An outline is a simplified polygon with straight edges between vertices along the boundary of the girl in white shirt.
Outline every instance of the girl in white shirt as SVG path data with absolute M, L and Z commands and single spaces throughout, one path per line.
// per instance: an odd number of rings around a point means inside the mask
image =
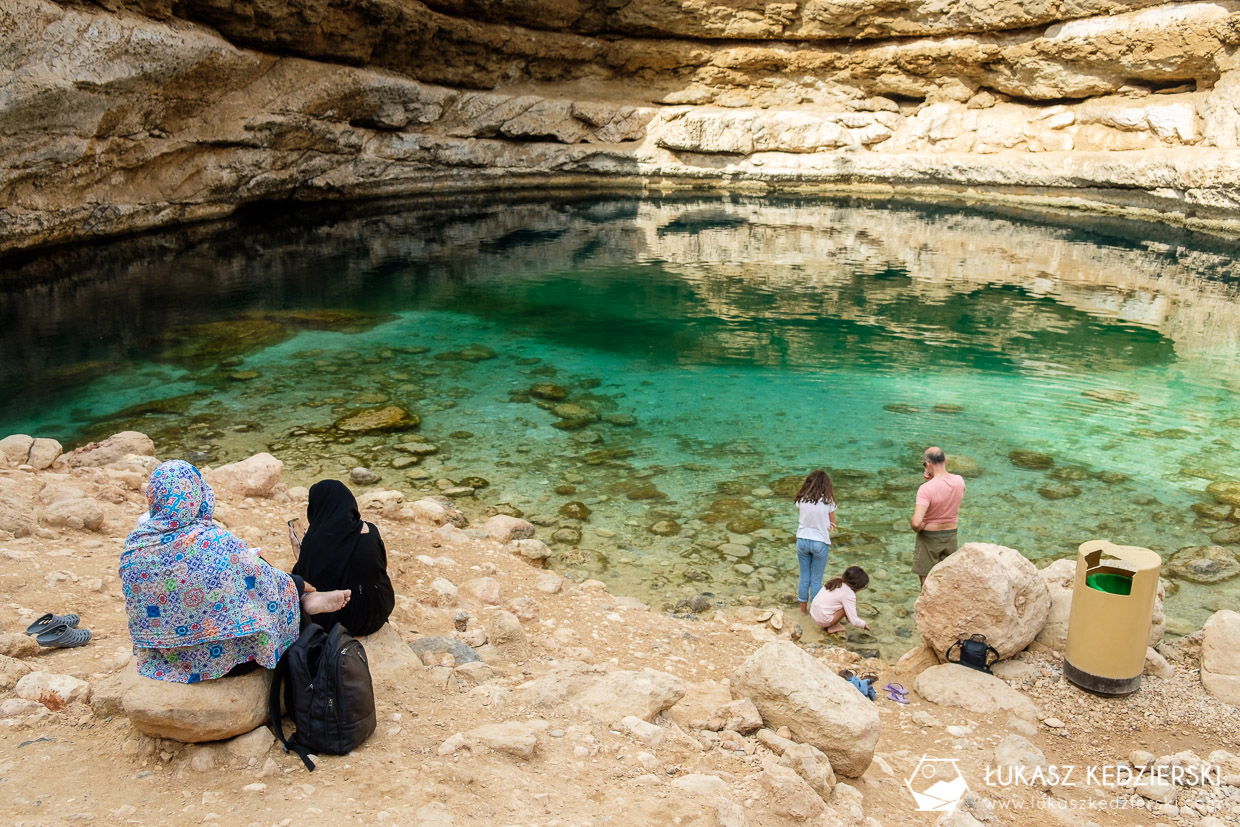
M 832 634 L 844 631 L 844 626 L 840 621 L 846 618 L 852 625 L 862 629 L 868 629 L 868 624 L 857 615 L 856 602 L 856 594 L 867 586 L 869 581 L 868 575 L 861 567 L 851 566 L 844 571 L 842 576 L 829 580 L 813 600 L 809 612 L 811 619 Z
M 799 567 L 798 596 L 801 612 L 806 614 L 808 603 L 821 589 L 830 546 L 830 532 L 835 529 L 835 515 L 836 507 L 832 482 L 826 471 L 816 470 L 809 474 L 794 500 L 799 509 L 799 518 L 796 543 Z

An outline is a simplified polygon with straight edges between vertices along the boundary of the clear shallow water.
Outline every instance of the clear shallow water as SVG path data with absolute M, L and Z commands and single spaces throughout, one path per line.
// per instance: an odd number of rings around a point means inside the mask
M 700 592 L 719 602 L 778 603 L 795 585 L 795 511 L 783 491 L 816 466 L 833 471 L 841 526 L 828 571 L 858 562 L 872 573 L 877 646 L 891 657 L 907 648 L 916 588 L 907 523 L 925 445 L 940 444 L 970 475 L 960 538 L 1009 544 L 1037 561 L 1073 555 L 1078 543 L 1099 536 L 1172 554 L 1235 526 L 1204 490 L 1209 481 L 1234 478 L 1240 465 L 1240 307 L 1232 249 L 1186 238 L 1149 239 L 1150 227 L 1079 228 L 941 210 L 761 198 L 488 205 L 262 227 L 224 237 L 148 238 L 13 270 L 1 299 L 0 431 L 54 435 L 68 444 L 131 427 L 152 434 L 165 457 L 200 452 L 217 464 L 269 449 L 286 461 L 286 480 L 306 482 L 363 465 L 381 474 L 380 486 L 437 493 L 436 480 L 480 476 L 490 484 L 458 503 L 475 519 L 499 503 L 536 517 L 562 568 L 671 607 Z M 1182 624 L 1200 624 L 1214 607 L 1237 604 L 1239 578 L 1208 585 L 1176 578 L 1167 611 Z M 403 434 L 347 436 L 333 424 L 354 411 L 393 404 L 421 416 L 421 427 Z M 397 445 L 420 438 L 441 449 L 414 466 Z M 1036 471 L 1013 463 L 1011 451 L 1045 452 L 1054 466 Z M 571 410 L 528 394 L 537 382 L 561 386 Z M 578 524 L 557 514 L 569 502 L 584 502 L 593 513 Z M 55 282 L 23 283 L 57 267 L 71 274 Z

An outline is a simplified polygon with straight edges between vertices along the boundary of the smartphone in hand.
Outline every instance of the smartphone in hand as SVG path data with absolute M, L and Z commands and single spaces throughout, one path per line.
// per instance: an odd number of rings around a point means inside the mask
M 301 542 L 300 538 L 297 533 L 296 524 L 299 518 L 292 518 L 287 521 L 290 542 L 293 552 L 294 558 L 298 559 L 300 554 Z

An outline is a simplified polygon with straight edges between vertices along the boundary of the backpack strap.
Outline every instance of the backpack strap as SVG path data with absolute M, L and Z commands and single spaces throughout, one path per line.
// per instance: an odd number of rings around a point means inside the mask
M 959 664 L 961 658 L 962 642 L 959 638 L 956 642 L 952 643 L 944 654 L 944 658 L 946 662 Z M 957 651 L 956 657 L 953 661 L 952 654 L 953 650 Z
M 293 734 L 292 738 L 287 737 L 284 733 L 280 706 L 282 697 L 281 690 L 284 683 L 287 679 L 290 671 L 288 661 L 290 648 L 281 655 L 274 670 L 269 696 L 269 705 L 270 725 L 286 753 L 291 750 L 297 753 L 307 768 L 311 772 L 315 769 L 315 765 L 309 758 L 309 750 L 297 742 L 297 733 Z M 294 646 L 301 642 L 300 636 Z

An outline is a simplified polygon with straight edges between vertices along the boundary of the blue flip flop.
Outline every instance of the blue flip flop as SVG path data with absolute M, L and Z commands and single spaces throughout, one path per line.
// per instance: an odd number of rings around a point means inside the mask
M 79 615 L 71 613 L 61 616 L 52 613 L 48 613 L 40 617 L 26 629 L 26 635 L 37 635 L 45 632 L 56 626 L 64 625 L 70 627 L 76 627 L 80 621 Z
M 37 635 L 35 639 L 39 645 L 48 648 L 71 648 L 84 645 L 91 640 L 92 635 L 89 630 L 76 628 L 65 624 L 60 624 L 52 627 L 48 630 Z

